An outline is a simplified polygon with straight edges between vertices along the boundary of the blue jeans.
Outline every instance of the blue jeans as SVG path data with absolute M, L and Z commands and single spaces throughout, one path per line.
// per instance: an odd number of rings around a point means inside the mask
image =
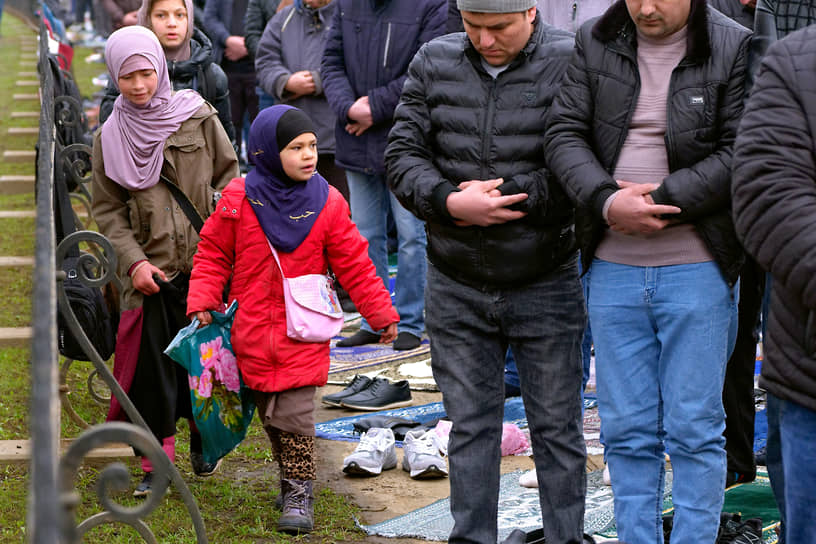
M 270 107 L 276 103 L 274 96 L 270 95 L 264 91 L 260 86 L 256 86 L 256 93 L 258 96 L 259 107 L 259 111 Z
M 784 472 L 784 524 L 785 542 L 796 543 L 816 543 L 816 525 L 813 521 L 813 513 L 816 508 L 816 497 L 813 490 L 816 485 L 816 468 L 812 462 L 816 457 L 816 412 L 794 402 L 777 398 L 778 408 L 779 435 L 781 440 L 782 465 Z
M 561 543 L 581 543 L 584 510 L 586 452 L 582 432 L 580 400 L 581 378 L 580 346 L 586 319 L 583 299 L 575 261 L 571 261 L 534 283 L 515 288 L 476 288 L 454 281 L 429 264 L 426 294 L 426 317 L 431 346 L 433 376 L 442 393 L 446 414 L 452 422 L 449 445 L 450 479 L 450 506 L 455 525 L 449 537 L 449 543 L 495 544 L 497 540 L 497 505 L 499 493 L 502 423 L 504 402 L 503 377 L 508 346 L 512 349 L 520 377 L 521 391 L 529 425 L 539 483 L 539 496 L 546 541 Z
M 726 467 L 722 395 L 725 367 L 734 345 L 737 328 L 737 289 L 728 287 L 715 262 L 659 267 L 627 266 L 595 259 L 591 267 L 589 309 L 596 351 L 596 372 L 598 397 L 614 497 L 616 524 L 620 540 L 632 544 L 663 544 L 661 515 L 665 471 L 664 450 L 670 454 L 674 476 L 672 493 L 675 510 L 671 544 L 715 543 L 723 501 Z
M 785 501 L 785 479 L 781 447 L 780 426 L 780 406 L 782 401 L 770 393 L 766 393 L 766 412 L 768 424 L 766 448 L 766 463 L 773 493 L 780 513 L 781 529 L 778 544 L 786 543 L 785 534 L 785 518 L 786 514 Z
M 423 223 L 401 205 L 389 189 L 384 176 L 367 174 L 347 170 L 346 174 L 349 188 L 352 219 L 362 235 L 369 243 L 368 254 L 385 286 L 389 287 L 387 240 L 387 215 L 390 207 L 396 225 L 398 240 L 398 268 L 394 291 L 394 302 L 400 317 L 399 330 L 421 337 L 424 331 L 424 294 L 427 265 L 426 256 L 426 236 Z M 374 332 L 364 319 L 361 324 L 361 329 Z

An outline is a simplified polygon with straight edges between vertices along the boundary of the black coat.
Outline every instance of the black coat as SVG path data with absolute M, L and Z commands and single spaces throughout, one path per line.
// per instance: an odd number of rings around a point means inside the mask
M 182 61 L 167 61 L 168 73 L 173 90 L 192 89 L 196 91 L 218 111 L 218 117 L 231 141 L 235 142 L 235 135 L 234 126 L 232 122 L 227 77 L 219 65 L 213 63 L 212 54 L 212 46 L 209 39 L 200 29 L 196 27 L 191 38 L 191 54 L 190 59 Z M 99 123 L 104 123 L 110 115 L 113 109 L 113 103 L 120 93 L 110 80 L 100 104 Z
M 740 126 L 736 144 L 733 192 L 734 213 L 737 230 L 747 250 L 773 277 L 769 320 L 760 385 L 774 395 L 816 410 L 816 26 L 809 26 L 770 46 L 761 64 L 757 79 Z
M 268 22 L 275 16 L 281 0 L 248 0 L 247 6 L 244 19 L 244 31 L 245 45 L 248 51 L 250 58 L 254 61 L 261 38 Z
M 572 51 L 573 35 L 543 23 L 538 16 L 530 40 L 509 67 L 494 80 L 482 67 L 481 58 L 464 33 L 450 34 L 426 44 L 411 62 L 390 135 L 385 157 L 389 182 L 395 195 L 405 207 L 425 222 L 428 236 L 427 250 L 430 261 L 446 275 L 463 283 L 476 286 L 517 286 L 540 279 L 544 273 L 561 265 L 574 251 L 572 206 L 561 188 L 552 180 L 541 151 L 546 118 Z M 491 179 L 503 177 L 502 194 L 527 193 L 529 198 L 513 207 L 529 213 L 525 218 L 487 227 L 456 227 L 447 209 L 446 198 L 462 181 Z
M 693 0 L 688 25 L 687 55 L 672 72 L 669 90 L 665 139 L 670 173 L 651 195 L 656 204 L 675 205 L 683 211 L 672 219 L 693 224 L 713 256 L 729 286 L 737 282 L 744 255 L 735 234 L 731 217 L 730 180 L 733 145 L 743 106 L 746 53 L 749 31 L 715 10 L 708 9 L 705 0 Z M 546 135 L 545 153 L 548 164 L 577 206 L 576 231 L 581 248 L 584 270 L 588 269 L 597 246 L 607 227 L 602 214 L 605 200 L 619 188 L 612 176 L 637 103 L 640 84 L 635 40 L 636 32 L 624 0 L 620 0 L 601 17 L 584 23 L 576 37 L 576 50 L 553 107 Z

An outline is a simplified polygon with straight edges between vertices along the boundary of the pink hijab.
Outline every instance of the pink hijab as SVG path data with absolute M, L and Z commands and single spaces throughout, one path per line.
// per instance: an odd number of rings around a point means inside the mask
M 184 6 L 187 12 L 187 31 L 184 37 L 183 43 L 175 50 L 165 50 L 166 59 L 170 61 L 180 61 L 189 60 L 191 55 L 191 47 L 190 43 L 194 29 L 194 7 L 193 0 L 181 0 L 182 5 Z M 150 13 L 156 0 L 143 0 L 142 4 L 138 11 L 138 24 L 152 30 Z
M 163 151 L 166 140 L 171 135 L 200 108 L 204 101 L 195 91 L 185 89 L 172 94 L 165 57 L 157 37 L 149 30 L 140 26 L 129 26 L 120 29 L 111 34 L 106 42 L 105 57 L 110 78 L 116 86 L 123 63 L 135 55 L 145 57 L 155 69 L 158 77 L 158 84 L 155 94 L 145 106 L 137 106 L 120 95 L 116 98 L 111 115 L 102 127 L 101 140 L 106 175 L 128 190 L 139 190 L 148 188 L 158 183 L 163 161 Z

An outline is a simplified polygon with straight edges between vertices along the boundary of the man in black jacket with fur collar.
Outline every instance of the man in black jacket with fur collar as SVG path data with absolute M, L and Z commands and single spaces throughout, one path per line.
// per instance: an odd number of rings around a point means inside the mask
M 405 207 L 427 223 L 429 269 L 426 286 L 426 325 L 431 341 L 433 375 L 442 392 L 447 416 L 453 421 L 449 444 L 451 507 L 454 524 L 449 543 L 495 543 L 497 539 L 497 503 L 499 490 L 505 354 L 509 345 L 516 358 L 535 456 L 544 531 L 547 543 L 581 543 L 585 488 L 585 450 L 582 433 L 580 396 L 582 371 L 580 346 L 586 321 L 573 235 L 573 207 L 551 175 L 541 153 L 546 118 L 573 48 L 573 35 L 544 23 L 537 14 L 534 0 L 458 0 L 466 32 L 450 34 L 427 43 L 411 61 L 385 154 L 390 188 Z
M 726 474 L 722 389 L 726 362 L 733 348 L 737 327 L 737 280 L 744 258 L 730 215 L 730 179 L 733 144 L 743 105 L 748 30 L 707 6 L 706 0 L 620 0 L 600 18 L 584 24 L 576 36 L 576 51 L 553 106 L 547 131 L 545 153 L 548 164 L 577 206 L 576 225 L 584 267 L 590 271 L 588 308 L 597 358 L 597 390 L 613 490 L 618 538 L 630 544 L 652 544 L 662 540 L 661 514 L 665 477 L 664 453 L 670 454 L 674 477 L 672 491 L 675 510 L 672 544 L 713 544 L 717 538 Z

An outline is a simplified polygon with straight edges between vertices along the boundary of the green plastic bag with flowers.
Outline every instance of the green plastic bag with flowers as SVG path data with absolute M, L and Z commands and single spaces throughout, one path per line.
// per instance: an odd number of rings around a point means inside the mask
M 198 319 L 194 319 L 189 325 L 180 330 L 165 351 L 167 355 L 187 370 L 193 415 L 202 438 L 202 453 L 206 463 L 213 463 L 234 449 L 244 438 L 254 415 L 255 406 L 251 391 L 244 386 L 230 342 L 230 331 L 238 303 L 234 300 L 224 313 L 212 311 L 213 320 L 211 324 L 200 328 Z

